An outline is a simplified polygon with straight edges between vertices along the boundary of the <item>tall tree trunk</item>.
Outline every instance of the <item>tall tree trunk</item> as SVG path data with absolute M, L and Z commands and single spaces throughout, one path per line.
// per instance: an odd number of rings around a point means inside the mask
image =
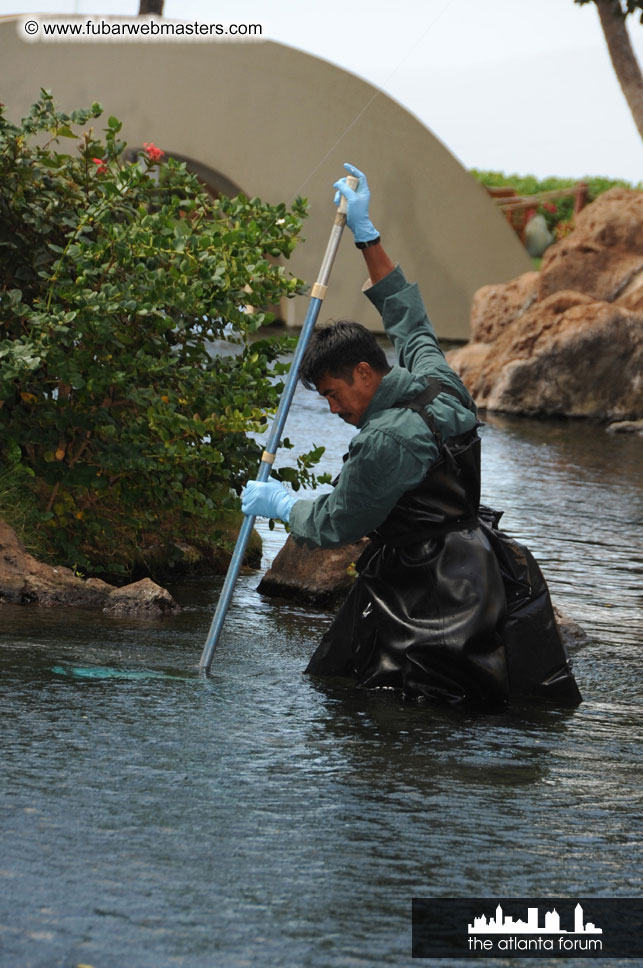
M 620 0 L 595 0 L 598 10 L 601 24 L 614 69 L 640 135 L 643 139 L 643 76 L 630 41 Z
M 159 16 L 159 17 L 163 15 L 164 0 L 140 0 L 139 11 L 139 15 L 145 15 L 154 14 Z

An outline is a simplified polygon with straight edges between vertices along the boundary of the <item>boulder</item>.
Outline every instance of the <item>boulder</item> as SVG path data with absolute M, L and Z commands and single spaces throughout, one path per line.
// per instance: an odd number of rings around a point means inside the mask
M 566 649 L 568 653 L 572 653 L 589 643 L 590 637 L 580 625 L 573 619 L 562 611 L 556 606 L 554 606 L 554 614 L 557 626 L 563 640 Z
M 618 297 L 616 301 L 621 306 L 643 314 L 643 268 L 641 270 L 632 275 L 622 292 Z
M 449 363 L 458 372 L 481 408 L 511 413 L 548 416 L 580 416 L 605 421 L 634 421 L 643 418 L 643 193 L 622 189 L 611 189 L 578 215 L 575 231 L 547 250 L 539 273 L 528 273 L 506 284 L 484 287 L 474 295 L 471 318 L 472 342 L 448 355 Z
M 458 371 L 480 407 L 498 411 L 530 415 L 586 417 L 601 420 L 626 420 L 643 414 L 643 320 L 639 315 L 617 305 L 593 301 L 581 293 L 558 293 L 535 305 L 496 339 L 485 355 L 477 344 L 471 344 L 449 355 L 450 364 Z
M 103 612 L 119 614 L 143 614 L 154 615 L 174 611 L 179 607 L 168 591 L 158 585 L 149 578 L 145 578 L 121 588 L 112 589 L 103 608 Z
M 550 248 L 541 265 L 538 298 L 543 299 L 562 290 L 573 290 L 586 294 L 594 300 L 615 301 L 627 291 L 629 284 L 643 271 L 643 255 L 621 250 L 611 250 L 575 241 L 573 234 Z
M 26 550 L 11 527 L 5 521 L 0 521 L 0 603 L 33 604 L 46 607 L 65 606 L 103 609 L 107 611 L 123 611 L 118 605 L 124 592 L 129 603 L 128 611 L 159 612 L 179 608 L 168 592 L 156 585 L 148 579 L 123 588 L 117 588 L 99 579 L 83 580 L 67 567 L 49 565 L 39 561 Z M 117 608 L 111 608 L 112 602 Z
M 549 249 L 543 258 L 540 274 L 539 298 L 543 299 L 555 292 L 564 289 L 582 292 L 597 300 L 613 302 L 625 297 L 643 273 L 643 192 L 615 188 L 603 194 L 576 216 L 574 231 Z
M 576 215 L 573 236 L 587 243 L 614 250 L 618 249 L 643 255 L 643 193 L 630 189 L 615 187 L 603 193 L 593 202 Z
M 494 348 L 494 344 L 473 341 L 460 348 L 447 353 L 447 358 L 450 364 L 459 375 L 469 389 L 477 387 L 484 376 L 487 366 L 491 364 Z
M 332 607 L 342 601 L 354 581 L 355 573 L 352 567 L 370 542 L 365 538 L 356 543 L 330 549 L 308 548 L 297 543 L 289 536 L 261 581 L 257 590 L 263 594 L 277 596 L 324 607 Z
M 526 273 L 507 283 L 481 287 L 474 294 L 471 312 L 471 337 L 473 342 L 490 343 L 512 322 L 526 311 L 538 297 L 539 273 L 535 271 Z

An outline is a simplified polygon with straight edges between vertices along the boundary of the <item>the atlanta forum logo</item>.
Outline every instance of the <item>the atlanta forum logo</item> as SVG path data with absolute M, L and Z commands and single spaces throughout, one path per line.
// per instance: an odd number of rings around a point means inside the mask
M 643 898 L 563 897 L 496 897 L 461 898 L 447 897 L 416 897 L 412 899 L 412 954 L 414 958 L 489 958 L 504 961 L 508 958 L 545 958 L 548 962 L 569 959 L 635 958 L 643 965 Z
M 577 903 L 575 908 L 573 930 L 561 927 L 561 919 L 555 907 L 545 912 L 543 925 L 540 924 L 538 907 L 528 907 L 526 920 L 516 919 L 504 912 L 499 903 L 492 918 L 483 913 L 474 917 L 473 922 L 468 924 L 468 947 L 471 952 L 477 951 L 481 952 L 536 951 L 565 953 L 578 952 L 597 952 L 602 950 L 602 929 L 591 922 L 585 922 L 582 904 Z

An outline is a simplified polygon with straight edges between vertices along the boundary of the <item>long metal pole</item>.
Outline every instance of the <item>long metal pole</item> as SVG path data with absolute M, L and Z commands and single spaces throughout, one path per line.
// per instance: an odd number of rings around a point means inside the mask
M 342 196 L 316 283 L 311 290 L 311 297 L 306 316 L 294 354 L 283 395 L 273 422 L 266 447 L 263 453 L 256 480 L 264 482 L 268 480 L 296 388 L 300 363 L 313 331 L 327 288 L 334 261 L 338 250 L 346 220 L 346 199 Z M 242 524 L 201 657 L 200 666 L 203 672 L 209 672 L 215 650 L 217 646 L 255 521 L 255 516 L 246 516 Z M 358 179 L 348 175 L 347 183 L 352 189 L 357 189 Z

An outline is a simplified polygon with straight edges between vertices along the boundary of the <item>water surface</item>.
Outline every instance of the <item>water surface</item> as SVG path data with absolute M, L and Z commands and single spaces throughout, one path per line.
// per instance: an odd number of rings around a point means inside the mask
M 259 574 L 242 576 L 208 680 L 196 669 L 222 579 L 198 579 L 170 587 L 184 608 L 178 617 L 153 620 L 121 619 L 91 612 L 3 606 L 0 612 L 0 712 L 2 719 L 2 850 L 0 858 L 0 967 L 5 968 L 124 968 L 275 966 L 346 968 L 411 965 L 410 910 L 412 896 L 638 896 L 641 892 L 641 703 L 643 448 L 640 438 L 607 435 L 603 429 L 577 422 L 547 423 L 489 416 L 483 431 L 484 502 L 505 510 L 504 526 L 529 544 L 545 568 L 556 604 L 583 624 L 591 639 L 573 657 L 585 703 L 574 711 L 518 706 L 493 716 L 402 701 L 396 694 L 353 691 L 307 678 L 302 672 L 330 614 L 262 598 L 255 592 Z M 330 471 L 336 471 L 352 430 L 329 416 L 315 395 L 299 389 L 288 433 L 300 449 L 324 443 Z M 284 540 L 284 531 L 263 529 L 266 567 Z

